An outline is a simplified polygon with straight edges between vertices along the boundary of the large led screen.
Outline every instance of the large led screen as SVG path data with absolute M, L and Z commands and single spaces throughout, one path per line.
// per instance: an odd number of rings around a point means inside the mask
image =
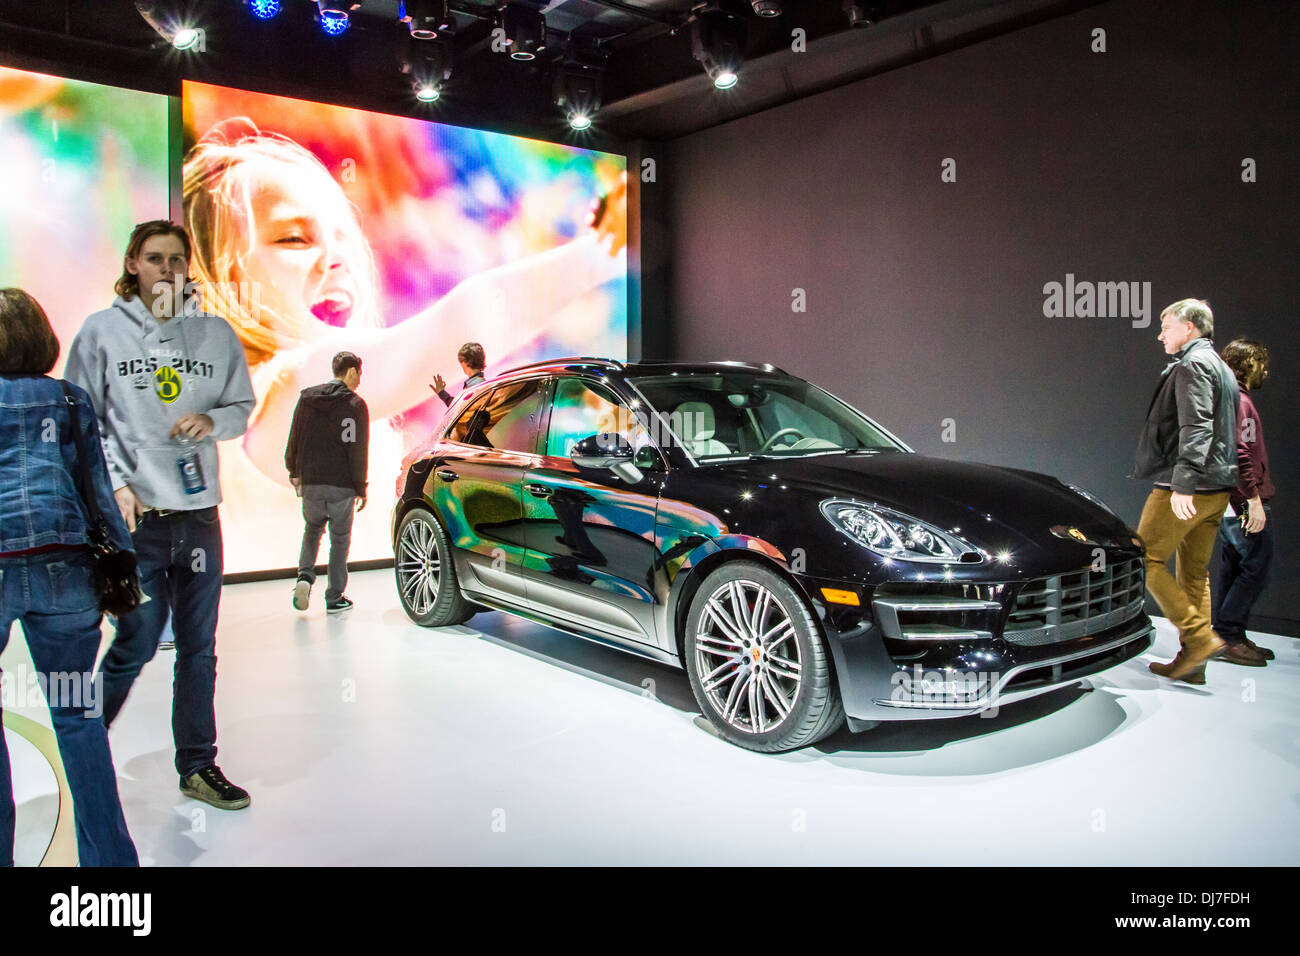
M 621 156 L 436 123 L 186 82 L 183 91 L 183 198 L 185 218 L 195 241 L 194 277 L 203 289 L 205 308 L 230 320 L 245 347 L 257 400 L 247 434 L 220 447 L 226 572 L 296 567 L 302 530 L 301 508 L 284 467 L 284 447 L 300 390 L 331 379 L 330 359 L 339 351 L 354 351 L 363 361 L 359 394 L 368 402 L 370 417 L 369 506 L 355 517 L 351 559 L 392 558 L 388 524 L 403 453 L 425 441 L 446 410 L 429 386 L 438 373 L 454 395 L 463 379 L 456 352 L 467 341 L 482 343 L 492 371 L 548 357 L 579 354 L 623 358 L 626 353 L 626 160 Z
M 168 97 L 0 67 L 0 287 L 23 287 L 43 305 L 63 347 L 54 374 L 60 374 L 73 338 L 88 315 L 109 307 L 115 296 L 113 288 L 123 269 L 123 251 L 134 223 L 168 216 Z

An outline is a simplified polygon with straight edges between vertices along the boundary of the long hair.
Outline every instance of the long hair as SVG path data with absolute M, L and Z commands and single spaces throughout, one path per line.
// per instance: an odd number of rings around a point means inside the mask
M 1255 340 L 1243 338 L 1239 338 L 1227 343 L 1221 354 L 1224 361 L 1232 370 L 1237 379 L 1249 389 L 1254 390 L 1260 387 L 1269 374 L 1269 353 L 1267 347 Z
M 204 309 L 229 320 L 245 348 L 250 365 L 256 365 L 280 351 L 311 342 L 324 333 L 323 325 L 311 315 L 289 315 L 261 302 L 256 290 L 249 289 L 246 264 L 254 246 L 256 226 L 252 207 L 257 185 L 247 166 L 249 159 L 268 159 L 332 178 L 326 166 L 311 152 L 286 136 L 262 131 L 251 121 L 242 117 L 217 123 L 192 149 L 184 162 L 182 192 L 185 220 L 196 243 L 193 270 L 204 290 Z M 377 273 L 373 254 L 362 233 L 356 208 L 347 203 L 363 254 L 361 262 L 348 264 L 360 291 L 359 311 L 353 320 L 364 326 L 379 326 Z
M 140 295 L 138 276 L 129 272 L 125 264 L 127 259 L 138 258 L 146 241 L 151 238 L 161 235 L 175 236 L 182 242 L 187 260 L 192 259 L 192 247 L 190 237 L 185 228 L 168 220 L 153 220 L 137 224 L 132 231 L 124 256 L 123 271 L 113 287 L 117 295 L 128 300 Z

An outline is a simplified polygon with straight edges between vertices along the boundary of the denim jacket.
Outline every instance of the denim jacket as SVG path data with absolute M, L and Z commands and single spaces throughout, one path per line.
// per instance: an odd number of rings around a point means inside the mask
M 78 490 L 77 450 L 71 427 L 71 416 L 59 380 L 43 375 L 0 374 L 0 554 L 57 545 L 87 544 L 88 517 Z M 112 540 L 122 550 L 133 550 L 131 538 L 116 504 L 103 455 L 96 416 L 88 394 L 77 385 L 69 385 L 76 402 L 86 448 L 93 458 L 89 463 L 93 491 L 109 527 Z

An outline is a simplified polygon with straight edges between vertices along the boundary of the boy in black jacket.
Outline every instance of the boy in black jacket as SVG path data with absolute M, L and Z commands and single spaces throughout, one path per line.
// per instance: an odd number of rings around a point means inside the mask
M 347 580 L 347 557 L 354 509 L 360 512 L 365 507 L 368 460 L 368 410 L 365 402 L 355 392 L 361 377 L 361 359 L 351 352 L 339 352 L 332 360 L 333 381 L 303 390 L 295 410 L 284 459 L 292 482 L 302 496 L 305 528 L 292 604 L 297 610 L 306 610 L 315 576 L 315 564 L 322 532 L 329 523 L 330 547 L 326 609 L 329 613 L 347 610 L 354 605 L 344 594 Z

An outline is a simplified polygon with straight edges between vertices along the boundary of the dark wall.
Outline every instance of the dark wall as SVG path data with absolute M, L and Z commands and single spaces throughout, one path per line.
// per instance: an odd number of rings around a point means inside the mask
M 644 318 L 668 327 L 675 358 L 766 360 L 818 382 L 879 419 L 922 453 L 1000 463 L 1053 473 L 1098 493 L 1135 526 L 1148 486 L 1125 479 L 1148 402 L 1166 358 L 1156 338 L 1162 307 L 1188 295 L 1208 298 L 1217 318 L 1216 344 L 1253 333 L 1272 349 L 1273 378 L 1257 397 L 1280 494 L 1274 516 L 1279 545 L 1272 587 L 1256 606 L 1256 624 L 1295 633 L 1300 611 L 1288 586 L 1300 570 L 1300 471 L 1296 319 L 1300 216 L 1296 150 L 1300 140 L 1295 74 L 1300 7 L 1288 2 L 1119 0 L 675 141 L 665 147 L 659 185 L 665 229 L 671 234 L 671 262 L 654 275 L 667 289 L 666 314 Z M 1043 285 L 1071 274 L 1078 280 L 1150 282 L 1149 327 L 1136 329 L 1131 318 L 1047 318 Z M 1242 182 L 1242 162 L 1254 158 L 1258 182 Z M 941 182 L 941 163 L 956 160 L 956 182 Z M 1106 53 L 1091 52 L 1095 28 L 1105 29 Z M 796 288 L 806 292 L 806 313 L 791 310 Z

